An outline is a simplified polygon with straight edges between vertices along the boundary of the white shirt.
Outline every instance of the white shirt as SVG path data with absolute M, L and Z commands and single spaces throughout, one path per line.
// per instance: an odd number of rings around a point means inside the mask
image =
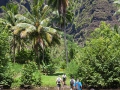
M 56 80 L 57 85 L 58 83 L 59 80 L 61 83 L 62 80 L 59 76 Z
M 62 75 L 62 78 L 66 78 L 66 75 Z

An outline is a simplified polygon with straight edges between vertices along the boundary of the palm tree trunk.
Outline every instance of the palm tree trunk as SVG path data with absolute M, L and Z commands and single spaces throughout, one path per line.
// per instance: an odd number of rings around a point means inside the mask
M 64 28 L 63 26 L 64 34 L 64 42 L 65 52 L 66 62 L 67 67 L 68 65 L 68 55 L 67 42 L 66 36 L 65 23 L 65 16 L 64 18 Z
M 38 68 L 40 71 L 40 51 L 38 51 L 37 59 L 38 61 Z
M 13 37 L 13 60 L 15 64 L 15 34 Z

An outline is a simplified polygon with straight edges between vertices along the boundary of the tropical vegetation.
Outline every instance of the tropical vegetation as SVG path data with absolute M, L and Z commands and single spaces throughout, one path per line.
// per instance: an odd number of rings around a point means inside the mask
M 29 5 L 29 9 L 24 6 L 25 0 L 21 0 L 20 5 L 13 2 L 10 2 L 5 6 L 0 7 L 3 9 L 4 16 L 0 18 L 0 84 L 4 85 L 8 87 L 23 87 L 27 85 L 38 87 L 42 86 L 44 78 L 54 75 L 65 73 L 67 74 L 68 78 L 74 77 L 75 79 L 79 78 L 83 85 L 83 88 L 95 87 L 96 88 L 120 88 L 120 48 L 120 28 L 116 25 L 112 28 L 109 23 L 101 22 L 98 28 L 95 28 L 88 38 L 87 36 L 83 46 L 81 46 L 73 40 L 73 36 L 66 33 L 66 29 L 71 28 L 73 24 L 76 25 L 77 21 L 75 17 L 78 10 L 78 6 L 83 1 L 73 0 L 33 0 L 27 0 Z M 114 2 L 119 4 L 119 1 Z M 45 85 L 49 85 L 46 82 Z M 76 6 L 75 2 L 78 3 Z

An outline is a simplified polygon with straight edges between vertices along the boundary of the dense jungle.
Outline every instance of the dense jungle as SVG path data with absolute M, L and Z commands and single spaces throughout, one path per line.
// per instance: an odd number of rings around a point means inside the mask
M 70 80 L 73 76 L 75 80 L 78 79 L 81 81 L 83 90 L 120 90 L 120 0 L 0 0 L 0 89 L 22 89 L 45 90 L 57 90 L 56 82 L 56 78 L 60 75 L 61 79 L 63 74 L 66 74 L 67 78 L 65 87 L 63 84 L 62 89 L 65 90 L 70 90 Z

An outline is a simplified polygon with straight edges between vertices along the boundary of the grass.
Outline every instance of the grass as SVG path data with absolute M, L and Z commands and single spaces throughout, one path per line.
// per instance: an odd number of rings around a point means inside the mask
M 56 86 L 56 82 L 55 81 L 57 77 L 58 76 L 53 76 L 43 75 L 41 76 L 42 80 L 42 86 L 45 86 L 52 87 Z
M 55 87 L 56 85 L 56 79 L 58 76 L 59 74 L 62 79 L 62 76 L 63 72 L 57 72 L 51 75 L 43 75 L 41 76 L 42 80 L 42 86 L 45 87 L 43 86 L 51 87 Z M 67 76 L 66 84 L 69 85 L 70 78 L 68 77 Z
M 41 77 L 42 85 L 40 86 L 45 87 L 47 86 L 48 87 L 56 87 L 56 79 L 58 76 L 59 74 L 62 79 L 62 76 L 64 72 L 63 70 L 57 70 L 57 72 L 51 75 L 47 75 L 41 74 Z M 12 65 L 12 69 L 14 70 L 14 83 L 12 84 L 12 88 L 19 87 L 21 83 L 20 79 L 21 75 L 21 72 L 23 65 L 18 64 L 14 63 L 16 64 Z M 67 79 L 66 84 L 69 85 L 70 78 L 68 76 Z M 36 75 L 37 77 L 37 72 Z

